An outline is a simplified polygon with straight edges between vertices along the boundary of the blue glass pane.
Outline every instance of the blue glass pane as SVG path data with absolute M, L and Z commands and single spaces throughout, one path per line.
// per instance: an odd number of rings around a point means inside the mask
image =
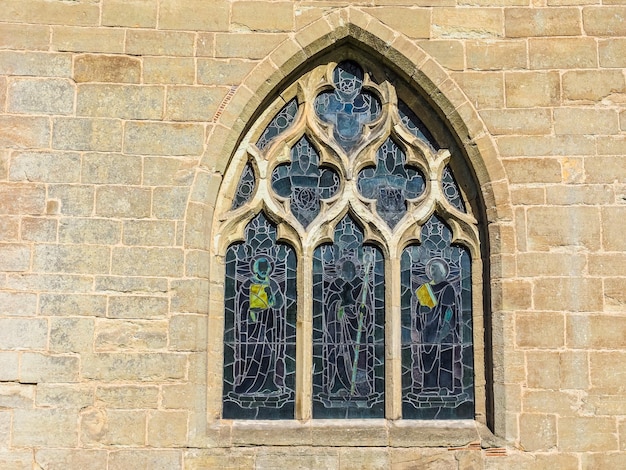
M 243 171 L 233 200 L 232 209 L 235 209 L 241 206 L 250 200 L 255 188 L 255 178 L 251 163 L 247 163 Z
M 313 322 L 313 418 L 384 418 L 384 263 L 382 253 L 375 247 L 363 245 L 363 232 L 350 217 L 346 216 L 336 227 L 333 245 L 323 245 L 315 249 L 313 263 L 313 295 L 314 301 Z
M 443 173 L 442 180 L 442 186 L 444 194 L 448 201 L 455 207 L 464 213 L 466 210 L 465 205 L 462 198 L 457 184 L 450 168 L 446 166 Z
M 401 121 L 409 132 L 426 143 L 434 150 L 439 150 L 440 148 L 432 135 L 423 123 L 407 105 L 403 101 L 399 100 L 398 103 L 398 109 L 401 119 Z
M 402 375 L 403 417 L 415 419 L 449 419 L 474 418 L 474 411 L 471 294 L 471 266 L 469 253 L 464 248 L 451 245 L 451 233 L 448 227 L 434 215 L 422 229 L 422 245 L 406 247 L 401 258 Z
M 296 99 L 294 98 L 287 103 L 277 114 L 266 128 L 256 144 L 259 149 L 263 150 L 270 144 L 273 139 L 289 127 L 295 119 L 298 109 L 298 104 Z
M 320 199 L 326 199 L 334 195 L 339 186 L 339 177 L 333 170 L 319 167 L 319 155 L 306 137 L 302 137 L 291 150 L 291 163 L 277 166 L 272 175 L 272 187 L 276 193 L 282 197 L 289 198 L 291 211 L 305 229 L 318 215 L 321 207 Z
M 375 168 L 367 168 L 360 172 L 358 179 L 358 189 L 364 197 L 377 200 L 376 210 L 392 229 L 402 218 L 406 212 L 406 200 L 416 198 L 423 192 L 425 185 L 424 179 L 420 172 L 413 168 L 405 166 L 406 157 L 404 153 L 389 137 L 384 144 L 380 147 L 377 153 L 377 164 Z
M 245 229 L 246 242 L 230 245 L 226 255 L 225 304 L 224 361 L 223 418 L 262 419 L 294 419 L 296 331 L 296 258 L 292 249 L 287 245 L 276 243 L 276 227 L 268 221 L 263 214 L 259 214 Z
M 363 89 L 363 82 L 364 74 L 362 68 L 353 61 L 344 61 L 337 65 L 333 73 L 333 83 L 336 90 L 324 92 L 317 96 L 315 102 L 315 109 L 318 116 L 324 121 L 333 125 L 333 134 L 337 142 L 347 151 L 351 150 L 360 142 L 364 125 L 377 119 L 381 112 L 381 102 L 372 92 Z

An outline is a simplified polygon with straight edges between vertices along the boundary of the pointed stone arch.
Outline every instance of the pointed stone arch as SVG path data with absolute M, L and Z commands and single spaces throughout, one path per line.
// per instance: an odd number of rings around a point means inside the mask
M 501 277 L 498 247 L 488 245 L 489 238 L 498 238 L 500 232 L 510 225 L 512 218 L 507 180 L 495 146 L 481 119 L 468 98 L 443 67 L 415 43 L 354 6 L 333 11 L 298 31 L 284 41 L 256 66 L 238 87 L 232 89 L 208 127 L 206 150 L 201 160 L 192 189 L 185 221 L 185 248 L 211 252 L 214 238 L 211 227 L 214 213 L 224 203 L 219 197 L 224 175 L 249 129 L 280 90 L 312 62 L 343 45 L 352 47 L 378 58 L 400 75 L 436 109 L 448 125 L 472 172 L 484 216 L 483 255 L 485 269 L 483 275 L 484 282 L 497 282 Z M 485 320 L 486 331 L 484 346 L 476 344 L 481 350 L 479 356 L 487 355 L 485 375 L 488 385 L 476 383 L 477 387 L 482 387 L 485 399 L 487 416 L 483 418 L 497 434 L 504 435 L 504 410 L 494 411 L 494 401 L 501 408 L 506 398 L 491 371 L 501 367 L 503 344 L 490 341 L 494 335 L 492 323 L 487 313 Z M 485 295 L 484 313 L 501 311 L 501 298 Z M 210 294 L 209 315 L 221 310 L 223 300 L 218 291 Z M 209 398 L 208 408 L 210 414 L 211 402 Z

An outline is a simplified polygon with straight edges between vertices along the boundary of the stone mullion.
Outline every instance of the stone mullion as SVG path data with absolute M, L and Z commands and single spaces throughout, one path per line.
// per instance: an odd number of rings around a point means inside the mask
M 298 268 L 298 302 L 296 342 L 296 419 L 307 420 L 312 418 L 312 381 L 313 349 L 312 343 L 313 335 L 312 319 L 313 315 L 313 275 L 312 248 L 306 246 Z
M 400 277 L 400 256 L 390 256 L 385 265 L 385 303 L 386 307 L 385 332 L 385 413 L 387 419 L 400 419 L 402 415 L 401 338 L 401 315 L 400 298 L 401 294 Z

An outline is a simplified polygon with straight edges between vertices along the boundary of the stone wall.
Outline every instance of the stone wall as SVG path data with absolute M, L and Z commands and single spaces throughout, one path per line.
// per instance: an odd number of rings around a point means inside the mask
M 0 468 L 10 470 L 277 468 L 605 469 L 626 467 L 626 3 L 622 0 L 377 0 L 373 1 L 157 0 L 0 0 Z M 489 349 L 493 405 L 491 432 L 478 423 L 419 424 L 405 429 L 402 423 L 281 423 L 254 425 L 219 421 L 211 398 L 222 384 L 206 371 L 220 346 L 212 340 L 209 318 L 221 315 L 221 280 L 211 279 L 213 216 L 223 177 L 246 126 L 283 82 L 311 59 L 346 39 L 404 72 L 448 118 L 477 175 L 489 225 Z

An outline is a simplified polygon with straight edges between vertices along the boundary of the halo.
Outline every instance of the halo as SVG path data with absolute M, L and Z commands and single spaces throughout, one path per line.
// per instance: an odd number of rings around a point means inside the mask
M 444 278 L 447 279 L 450 272 L 450 268 L 448 262 L 444 259 L 440 257 L 436 257 L 431 259 L 427 262 L 425 267 L 426 269 L 426 273 L 430 279 L 430 270 L 432 265 L 436 263 L 441 265 L 444 269 L 444 274 L 445 272 Z
M 268 262 L 269 268 L 267 272 L 268 277 L 272 272 L 274 268 L 275 262 L 271 257 L 266 254 L 260 254 L 253 257 L 250 262 L 250 272 L 254 274 L 258 273 L 258 265 L 260 261 L 264 259 Z

